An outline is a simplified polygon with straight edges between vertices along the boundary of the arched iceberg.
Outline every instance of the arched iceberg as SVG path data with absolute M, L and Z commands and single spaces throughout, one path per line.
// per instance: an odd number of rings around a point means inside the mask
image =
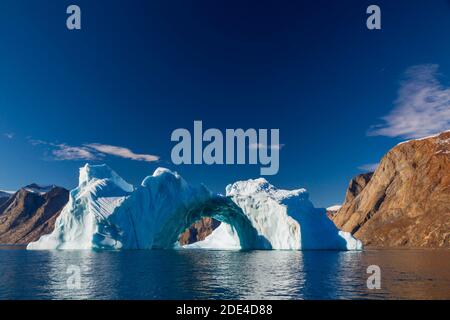
M 289 191 L 277 189 L 262 178 L 253 180 L 240 181 L 226 187 L 226 196 L 212 193 L 204 186 L 195 187 L 190 185 L 178 174 L 167 169 L 159 168 L 136 188 L 126 182 L 106 165 L 86 165 L 80 169 L 79 186 L 70 192 L 70 200 L 58 218 L 53 232 L 28 245 L 28 249 L 165 249 L 177 247 L 177 241 L 180 234 L 193 223 L 206 216 L 225 222 L 203 241 L 183 247 L 189 248 L 234 249 L 282 249 L 289 250 L 312 249 L 358 250 L 362 248 L 362 244 L 348 233 L 339 231 L 327 217 L 324 209 L 316 209 L 308 199 L 308 193 L 303 189 Z

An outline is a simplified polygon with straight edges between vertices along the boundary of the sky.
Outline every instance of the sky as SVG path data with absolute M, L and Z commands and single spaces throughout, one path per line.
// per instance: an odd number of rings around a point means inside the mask
M 3 0 L 0 7 L 0 189 L 15 190 L 29 183 L 52 184 L 73 188 L 77 185 L 78 169 L 86 163 L 106 163 L 125 179 L 136 185 L 160 166 L 177 171 L 189 182 L 196 185 L 202 183 L 215 192 L 224 192 L 226 184 L 259 176 L 261 165 L 173 165 L 170 152 L 175 144 L 169 138 L 176 128 L 193 129 L 194 120 L 201 120 L 205 129 L 280 129 L 280 165 L 278 174 L 265 178 L 275 186 L 289 189 L 305 187 L 315 205 L 321 207 L 342 202 L 350 179 L 357 174 L 372 170 L 387 151 L 401 141 L 428 135 L 450 128 L 450 2 L 445 0 L 423 1 L 324 1 L 237 1 L 233 0 L 159 1 L 49 1 Z M 66 9 L 71 3 L 81 7 L 81 30 L 68 30 Z M 381 7 L 381 30 L 368 30 L 366 9 L 371 3 Z

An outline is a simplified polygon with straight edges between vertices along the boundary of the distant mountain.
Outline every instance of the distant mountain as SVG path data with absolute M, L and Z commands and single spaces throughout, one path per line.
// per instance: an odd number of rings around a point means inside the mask
M 28 192 L 40 194 L 42 195 L 49 192 L 51 190 L 56 187 L 55 185 L 45 186 L 41 186 L 37 184 L 33 183 L 32 184 L 25 186 L 23 189 L 27 190 Z
M 14 192 L 0 190 L 0 206 L 10 198 Z
M 179 245 L 185 245 L 194 243 L 198 241 L 202 241 L 209 235 L 220 225 L 220 221 L 208 217 L 204 217 L 199 221 L 194 224 L 181 234 L 179 238 Z
M 27 244 L 32 241 L 39 239 L 41 235 L 49 233 L 53 230 L 54 223 L 61 210 L 67 203 L 69 196 L 69 191 L 63 188 L 54 186 L 43 187 L 36 184 L 32 184 L 21 189 L 12 195 L 0 199 L 7 199 L 0 204 L 0 244 Z
M 407 141 L 396 146 L 385 155 L 374 173 L 357 176 L 350 183 L 344 204 L 333 219 L 338 228 L 351 232 L 367 246 L 386 247 L 443 247 L 450 248 L 450 130 L 435 136 L 422 139 Z
M 0 198 L 9 198 L 13 193 L 14 195 L 14 192 L 8 191 L 0 190 Z

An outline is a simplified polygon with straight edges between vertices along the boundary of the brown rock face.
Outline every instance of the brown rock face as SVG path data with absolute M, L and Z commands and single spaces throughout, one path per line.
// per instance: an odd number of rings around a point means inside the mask
M 368 183 L 373 175 L 373 171 L 369 173 L 365 173 L 358 175 L 351 180 L 348 187 L 345 198 L 344 203 L 348 203 L 358 196 Z
M 437 136 L 419 140 L 414 140 L 400 144 L 392 149 L 384 156 L 375 172 L 364 187 L 361 178 L 357 178 L 359 192 L 348 191 L 346 201 L 333 220 L 338 227 L 353 234 L 367 246 L 388 247 L 443 247 L 450 248 L 450 132 L 444 132 Z
M 220 225 L 220 222 L 212 218 L 206 217 L 200 220 L 187 229 L 184 233 L 181 234 L 179 240 L 180 245 L 184 245 L 194 243 L 198 241 L 204 240 L 210 233 Z
M 69 191 L 63 188 L 58 187 L 54 187 L 46 193 L 33 192 L 25 188 L 21 189 L 5 202 L 0 205 L 0 244 L 27 244 L 30 242 L 38 240 L 42 235 L 50 233 L 53 230 L 55 221 L 62 209 L 68 201 L 69 195 Z

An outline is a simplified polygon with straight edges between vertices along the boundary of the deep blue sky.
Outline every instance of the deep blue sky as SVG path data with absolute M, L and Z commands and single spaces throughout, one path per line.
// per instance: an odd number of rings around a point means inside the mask
M 2 0 L 0 5 L 0 189 L 15 189 L 31 182 L 59 184 L 71 188 L 77 184 L 78 169 L 86 160 L 55 160 L 53 152 L 58 144 L 76 147 L 88 143 L 98 143 L 126 147 L 136 152 L 161 156 L 161 161 L 153 163 L 106 156 L 103 160 L 128 181 L 137 184 L 157 167 L 162 166 L 177 170 L 187 180 L 195 184 L 202 182 L 215 191 L 223 191 L 226 183 L 259 176 L 259 166 L 173 166 L 170 159 L 170 132 L 179 127 L 192 129 L 194 120 L 202 120 L 205 128 L 279 128 L 283 147 L 280 153 L 280 172 L 267 179 L 276 186 L 287 188 L 306 187 L 316 207 L 342 202 L 349 178 L 361 172 L 360 166 L 378 162 L 384 153 L 400 141 L 402 137 L 368 136 L 367 131 L 394 108 L 404 73 L 409 67 L 426 64 L 438 64 L 442 85 L 447 85 L 450 74 L 450 4 L 444 0 L 422 1 L 183 1 L 34 1 Z M 65 28 L 66 8 L 71 3 L 81 6 L 82 13 L 82 31 L 70 31 Z M 380 5 L 382 12 L 382 30 L 370 31 L 366 28 L 366 7 L 373 3 Z M 40 140 L 46 143 L 34 144 L 30 140 Z

